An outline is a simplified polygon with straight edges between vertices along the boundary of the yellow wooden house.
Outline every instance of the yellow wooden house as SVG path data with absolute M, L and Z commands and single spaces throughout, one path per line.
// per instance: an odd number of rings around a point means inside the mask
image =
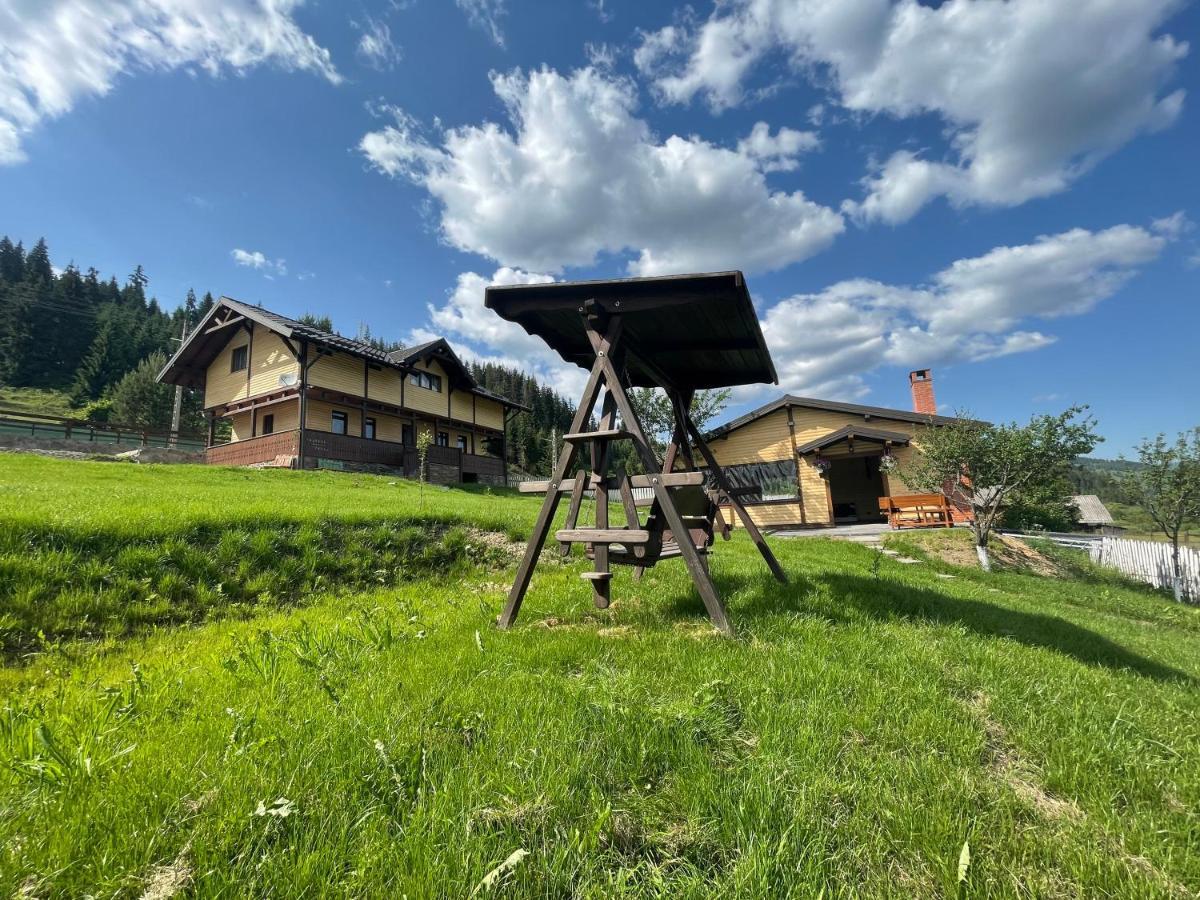
M 953 418 L 936 415 L 930 370 L 916 370 L 909 375 L 915 405 L 912 411 L 786 395 L 712 430 L 708 436 L 711 449 L 732 483 L 746 492 L 744 500 L 756 523 L 764 527 L 802 527 L 887 521 L 879 506 L 879 498 L 910 493 L 897 473 L 919 449 L 921 431 L 949 423 Z
M 412 475 L 418 471 L 417 437 L 427 432 L 432 442 L 427 454 L 428 477 L 437 483 L 475 482 L 505 484 L 505 427 L 509 414 L 522 406 L 480 387 L 444 338 L 389 352 L 223 296 L 197 326 L 159 375 L 159 381 L 202 390 L 209 423 L 206 460 L 215 464 L 396 471 Z M 230 441 L 219 443 L 215 438 L 217 420 L 230 422 Z

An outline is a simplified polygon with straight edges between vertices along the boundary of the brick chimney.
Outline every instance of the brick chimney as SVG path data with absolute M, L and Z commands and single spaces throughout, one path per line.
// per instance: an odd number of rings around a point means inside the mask
M 933 389 L 932 370 L 926 369 L 911 371 L 909 375 L 912 397 L 912 403 L 914 412 L 931 415 L 937 415 L 937 408 Z

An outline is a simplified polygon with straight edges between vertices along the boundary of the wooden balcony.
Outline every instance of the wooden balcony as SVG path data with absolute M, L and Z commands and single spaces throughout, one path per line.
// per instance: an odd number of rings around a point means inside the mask
M 342 464 L 366 467 L 376 466 L 396 470 L 408 477 L 418 477 L 419 461 L 417 448 L 398 443 L 306 429 L 303 438 L 304 468 Z M 296 430 L 251 438 L 208 448 L 206 455 L 207 463 L 223 465 L 257 465 L 281 463 L 289 456 L 299 459 L 300 432 Z M 427 451 L 428 477 L 431 482 L 446 484 L 477 481 L 501 483 L 504 475 L 503 461 L 496 457 L 469 454 L 458 449 L 433 445 Z

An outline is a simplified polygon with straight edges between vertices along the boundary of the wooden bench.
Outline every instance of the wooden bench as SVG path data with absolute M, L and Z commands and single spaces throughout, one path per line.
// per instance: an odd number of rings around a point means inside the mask
M 943 493 L 902 495 L 879 498 L 880 513 L 886 516 L 891 527 L 896 529 L 926 527 L 952 527 L 953 523 L 952 510 L 948 499 Z

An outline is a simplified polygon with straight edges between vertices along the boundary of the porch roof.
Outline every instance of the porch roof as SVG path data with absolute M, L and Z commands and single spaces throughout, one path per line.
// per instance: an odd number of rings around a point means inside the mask
M 798 455 L 808 455 L 842 442 L 850 443 L 856 440 L 883 445 L 907 446 L 910 442 L 909 436 L 903 433 L 858 426 L 846 426 L 799 446 L 796 451 Z

